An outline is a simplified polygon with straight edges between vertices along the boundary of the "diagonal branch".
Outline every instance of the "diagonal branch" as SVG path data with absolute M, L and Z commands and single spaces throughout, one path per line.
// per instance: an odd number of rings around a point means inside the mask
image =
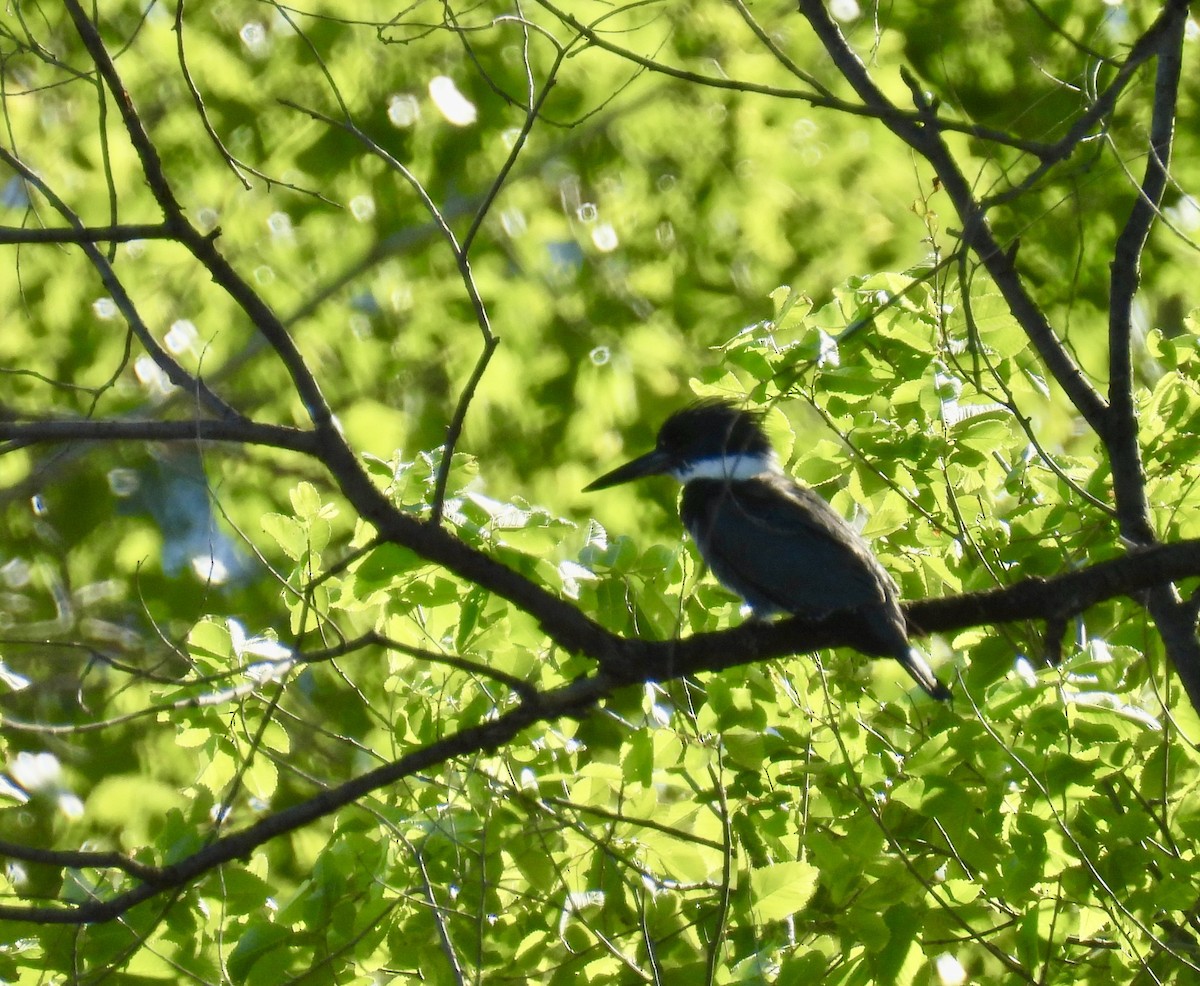
M 1117 239 L 1111 268 L 1109 324 L 1110 377 L 1109 382 L 1110 425 L 1103 437 L 1111 464 L 1113 485 L 1121 534 L 1132 544 L 1150 544 L 1156 542 L 1147 495 L 1139 441 L 1132 363 L 1133 304 L 1140 281 L 1141 257 L 1167 185 L 1179 91 L 1183 45 L 1189 9 L 1187 0 L 1170 0 L 1157 22 L 1163 26 L 1157 47 L 1157 65 L 1148 154 L 1144 176 L 1130 214 Z M 1160 585 L 1151 590 L 1146 603 L 1162 638 L 1169 658 L 1194 707 L 1200 707 L 1200 643 L 1197 639 L 1195 611 L 1182 603 L 1173 585 Z
M 887 102 L 865 106 L 825 94 L 823 87 L 817 90 L 792 89 L 716 75 L 707 75 L 675 67 L 616 44 L 595 28 L 607 14 L 588 25 L 548 0 L 535 1 L 592 45 L 652 72 L 692 84 L 715 89 L 769 96 L 780 99 L 803 101 L 814 107 L 826 108 L 852 116 L 878 118 L 885 121 L 917 121 L 912 112 L 903 110 Z M 1053 145 L 1019 139 L 1008 133 L 970 123 L 945 121 L 945 129 L 1030 153 L 1039 158 L 1053 151 Z
M 961 240 L 974 252 L 1004 297 L 1006 304 L 1038 352 L 1044 364 L 1094 431 L 1102 435 L 1107 423 L 1107 405 L 1057 337 L 1044 312 L 1029 293 L 1015 265 L 1015 257 L 997 241 L 980 202 L 975 199 L 971 186 L 942 137 L 944 126 L 936 117 L 936 108 L 920 97 L 918 121 L 899 114 L 871 77 L 821 0 L 799 0 L 800 9 L 837 67 L 868 109 L 872 110 L 892 132 L 933 166 L 962 224 Z
M 529 693 L 517 706 L 487 722 L 465 728 L 221 838 L 173 864 L 162 867 L 132 867 L 111 853 L 47 852 L 43 858 L 50 864 L 125 869 L 143 883 L 106 900 L 93 900 L 69 907 L 0 906 L 0 918 L 51 924 L 83 924 L 114 920 L 145 900 L 182 887 L 223 864 L 245 856 L 264 843 L 314 822 L 369 794 L 456 757 L 493 752 L 533 725 L 567 716 L 582 716 L 622 687 L 636 683 L 667 680 L 855 642 L 861 633 L 860 620 L 845 615 L 816 623 L 790 619 L 768 624 L 751 622 L 731 630 L 699 634 L 679 641 L 620 640 L 596 626 L 593 646 L 608 646 L 614 658 L 605 670 L 543 693 Z M 1045 618 L 1077 612 L 1095 603 L 1188 576 L 1200 576 L 1200 539 L 1151 548 L 1050 579 L 1029 579 L 1005 589 L 909 604 L 904 608 L 911 626 L 944 633 L 977 625 Z M 18 846 L 12 856 L 25 859 L 29 852 Z
M 1110 365 L 1108 399 L 1110 407 L 1109 426 L 1103 436 L 1111 461 L 1117 510 L 1123 536 L 1138 544 L 1154 541 L 1138 439 L 1137 418 L 1133 400 L 1134 388 L 1131 344 L 1134 300 L 1140 281 L 1141 257 L 1167 185 L 1179 91 L 1183 42 L 1189 4 L 1176 0 L 1165 7 L 1159 23 L 1167 25 L 1160 38 L 1148 154 L 1144 176 L 1129 216 L 1116 241 L 1111 271 L 1108 345 Z
M 0 159 L 20 175 L 23 180 L 38 191 L 69 224 L 76 236 L 70 241 L 78 245 L 97 272 L 101 281 L 132 332 L 141 343 L 146 352 L 171 383 L 185 392 L 194 395 L 209 410 L 227 420 L 238 420 L 239 413 L 211 390 L 205 382 L 189 373 L 158 343 L 108 259 L 96 245 L 97 241 L 86 235 L 86 228 L 80 218 L 41 176 L 7 148 L 0 146 Z
M 1118 99 L 1143 65 L 1155 56 L 1170 29 L 1170 20 L 1166 12 L 1141 36 L 1131 49 L 1112 80 L 1076 118 L 1062 138 L 1039 155 L 1041 162 L 1020 181 L 1003 192 L 985 199 L 982 206 L 985 210 L 1018 197 L 1033 187 L 1056 166 L 1071 157 L 1078 146 L 1086 140 L 1098 124 L 1113 112 Z M 1034 11 L 1041 13 L 1035 5 Z
M 275 350 L 288 371 L 310 417 L 324 441 L 330 445 L 342 444 L 331 410 L 295 343 L 271 308 L 235 270 L 216 248 L 213 235 L 203 234 L 189 222 L 168 181 L 159 155 L 123 83 L 96 27 L 88 17 L 78 0 L 63 0 L 85 47 L 116 102 L 127 134 L 139 160 L 148 185 L 167 221 L 176 230 L 177 238 L 210 273 L 213 279 L 242 309 Z M 353 461 L 353 455 L 346 449 L 346 455 Z
M 481 204 L 466 238 L 461 243 L 443 214 L 416 175 L 348 118 L 341 120 L 283 99 L 285 105 L 331 126 L 339 127 L 356 139 L 412 187 L 448 244 L 452 253 L 484 342 L 483 348 L 461 394 L 455 411 L 448 426 L 437 473 L 431 511 L 431 523 L 440 524 L 453 452 L 461 433 L 467 411 L 481 380 L 500 341 L 492 330 L 487 308 L 479 292 L 470 264 L 469 249 L 481 221 L 524 144 L 528 131 L 536 118 L 536 113 L 553 85 L 552 75 L 537 101 L 532 104 L 520 137 L 514 144 L 507 161 L 492 189 Z M 561 52 L 555 64 L 555 70 L 562 58 Z

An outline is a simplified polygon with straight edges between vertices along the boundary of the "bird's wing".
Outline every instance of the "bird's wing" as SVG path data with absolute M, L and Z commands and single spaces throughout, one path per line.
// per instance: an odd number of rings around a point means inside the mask
M 743 596 L 755 608 L 769 607 L 814 619 L 833 612 L 883 605 L 895 596 L 894 584 L 857 533 L 820 496 L 784 477 L 761 477 L 733 484 L 714 481 L 687 485 L 681 510 L 684 521 L 718 579 Z

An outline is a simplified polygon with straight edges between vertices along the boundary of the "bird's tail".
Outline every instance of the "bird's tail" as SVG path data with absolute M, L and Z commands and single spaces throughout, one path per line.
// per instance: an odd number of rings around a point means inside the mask
M 894 598 L 889 598 L 885 604 L 866 612 L 866 623 L 880 649 L 872 653 L 893 656 L 928 695 L 939 701 L 948 701 L 951 697 L 950 689 L 938 680 L 922 654 L 910 645 L 907 635 L 905 619 L 900 608 Z
M 936 700 L 945 701 L 951 699 L 951 693 L 948 687 L 937 678 L 924 658 L 916 649 L 910 646 L 895 655 L 897 659 L 914 680 L 920 685 L 923 690 Z

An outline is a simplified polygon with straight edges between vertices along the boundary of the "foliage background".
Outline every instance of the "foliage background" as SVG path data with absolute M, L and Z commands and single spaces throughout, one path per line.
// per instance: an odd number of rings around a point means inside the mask
M 1194 840 L 1199 725 L 1142 607 L 1120 595 L 1050 628 L 1039 621 L 974 626 L 923 641 L 958 694 L 948 709 L 915 698 L 898 672 L 844 650 L 615 690 L 604 703 L 431 763 L 184 881 L 66 852 L 114 852 L 163 868 L 381 766 L 511 712 L 528 686 L 548 692 L 591 672 L 593 662 L 554 645 L 530 611 L 404 546 L 380 543 L 319 458 L 262 443 L 103 441 L 43 444 L 3 435 L 3 733 L 10 785 L 0 817 L 10 904 L 0 952 L 0 978 L 14 982 L 678 982 L 1189 982 L 1199 962 Z M 470 397 L 442 511 L 449 530 L 622 635 L 667 640 L 739 624 L 738 607 L 680 542 L 673 486 L 653 483 L 588 498 L 578 492 L 593 475 L 650 444 L 661 418 L 696 392 L 750 394 L 797 475 L 859 521 L 910 600 L 991 589 L 1124 555 L 1113 514 L 1109 453 L 1056 385 L 976 257 L 961 251 L 961 224 L 932 168 L 871 117 L 799 98 L 821 86 L 852 99 L 804 18 L 783 4 L 385 5 L 311 0 L 300 8 L 236 0 L 200 5 L 109 3 L 90 10 L 186 216 L 281 317 L 375 484 L 414 519 L 440 508 L 437 471 L 448 422 Z M 964 4 L 831 7 L 886 95 L 911 108 L 902 65 L 942 102 L 942 114 L 1013 138 L 948 131 L 946 141 L 993 225 L 1067 349 L 1100 387 L 1108 375 L 1110 261 L 1145 166 L 1154 74 L 1144 66 L 1072 155 L 1039 173 L 1029 145 L 1062 139 L 1160 12 L 1157 4 Z M 3 420 L 189 421 L 208 416 L 195 391 L 168 385 L 82 250 L 17 235 L 69 223 L 14 165 L 22 161 L 90 228 L 159 223 L 162 210 L 66 5 L 17 3 L 0 14 L 6 160 L 0 402 Z M 1132 348 L 1147 494 L 1161 541 L 1195 539 L 1197 380 L 1194 298 L 1199 73 L 1183 71 L 1171 182 L 1143 258 Z M 254 420 L 303 427 L 309 412 L 266 337 L 182 240 L 163 230 L 98 243 L 151 332 L 181 365 Z M 69 910 L 146 884 L 163 890 L 114 919 L 75 926 Z M 470 247 L 468 279 L 422 196 Z M 472 108 L 459 122 L 442 76 Z M 1059 667 L 1041 660 L 1065 628 Z

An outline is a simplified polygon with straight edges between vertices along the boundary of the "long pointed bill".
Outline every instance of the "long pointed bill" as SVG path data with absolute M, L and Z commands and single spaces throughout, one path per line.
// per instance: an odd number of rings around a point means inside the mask
M 669 472 L 673 466 L 672 457 L 657 448 L 605 474 L 585 487 L 583 493 L 604 489 L 640 478 Z

